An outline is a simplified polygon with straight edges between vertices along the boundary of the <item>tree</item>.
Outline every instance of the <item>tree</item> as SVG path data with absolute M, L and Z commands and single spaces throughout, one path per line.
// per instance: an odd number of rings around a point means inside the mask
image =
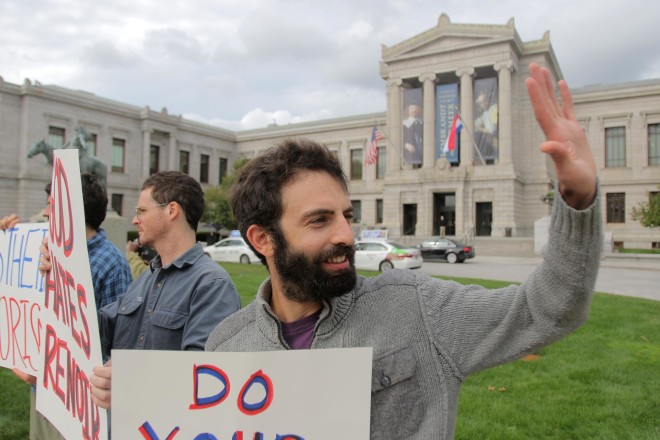
M 638 220 L 643 227 L 653 228 L 660 227 L 660 192 L 656 192 L 651 194 L 647 203 L 642 202 L 638 206 L 633 208 L 632 213 L 632 220 Z M 660 185 L 658 185 L 658 189 L 660 189 Z
M 232 173 L 225 175 L 219 185 L 208 188 L 205 192 L 205 210 L 202 216 L 202 222 L 213 224 L 216 229 L 235 229 L 236 224 L 229 201 L 229 197 L 232 186 L 238 173 L 249 160 L 248 158 L 241 158 L 232 164 Z

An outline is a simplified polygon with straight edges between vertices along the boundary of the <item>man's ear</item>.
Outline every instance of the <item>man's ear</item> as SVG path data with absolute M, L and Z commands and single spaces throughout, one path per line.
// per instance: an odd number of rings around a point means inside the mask
M 270 234 L 262 227 L 254 224 L 247 228 L 246 234 L 247 238 L 255 249 L 258 252 L 266 257 L 274 255 L 274 246 Z
M 163 209 L 165 209 L 167 214 L 170 219 L 174 219 L 175 218 L 183 213 L 180 205 L 176 202 L 171 202 Z

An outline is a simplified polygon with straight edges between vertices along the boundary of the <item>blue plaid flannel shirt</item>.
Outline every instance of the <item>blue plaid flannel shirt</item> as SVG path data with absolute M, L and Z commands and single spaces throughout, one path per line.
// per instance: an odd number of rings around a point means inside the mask
M 102 307 L 115 301 L 125 293 L 132 280 L 131 272 L 125 257 L 113 243 L 109 241 L 103 229 L 99 229 L 96 235 L 87 241 L 88 251 L 97 310 Z

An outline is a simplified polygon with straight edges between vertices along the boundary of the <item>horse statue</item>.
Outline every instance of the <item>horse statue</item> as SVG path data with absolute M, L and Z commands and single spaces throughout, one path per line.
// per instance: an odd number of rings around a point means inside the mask
M 89 134 L 82 126 L 76 129 L 76 135 L 73 140 L 66 143 L 61 147 L 62 149 L 73 148 L 77 148 L 79 153 L 80 168 L 80 172 L 93 174 L 102 185 L 106 188 L 107 176 L 107 166 L 98 158 L 89 154 L 85 143 L 92 138 Z M 51 167 L 53 163 L 53 151 L 56 149 L 44 140 L 40 140 L 34 144 L 28 152 L 26 157 L 31 158 L 38 154 L 43 154 L 46 158 Z
M 89 173 L 95 176 L 98 181 L 104 188 L 106 187 L 107 173 L 107 166 L 101 160 L 94 156 L 89 155 L 86 148 L 79 149 L 80 173 Z
M 46 158 L 51 167 L 53 163 L 53 151 L 55 148 L 53 147 L 44 140 L 40 140 L 33 145 L 28 152 L 27 155 L 28 158 L 31 158 L 38 154 L 43 154 Z

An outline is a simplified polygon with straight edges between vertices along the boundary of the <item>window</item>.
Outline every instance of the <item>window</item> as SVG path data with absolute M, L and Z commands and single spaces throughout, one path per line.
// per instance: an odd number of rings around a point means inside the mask
M 112 143 L 112 150 L 111 171 L 123 173 L 124 171 L 125 144 L 125 140 L 117 138 L 113 138 Z
M 363 175 L 362 171 L 363 161 L 363 151 L 360 149 L 352 149 L 351 152 L 351 163 L 350 176 L 351 180 L 361 180 Z
M 179 171 L 185 173 L 185 174 L 189 174 L 189 152 L 187 151 L 180 151 L 179 156 Z
M 61 148 L 64 144 L 65 134 L 65 129 L 56 127 L 49 126 L 48 137 L 47 143 L 51 145 L 55 149 Z
M 209 159 L 210 159 L 209 155 L 202 154 L 200 157 L 200 183 L 208 183 L 209 179 Z
M 228 161 L 226 158 L 220 158 L 219 161 L 219 177 L 218 184 L 221 184 L 224 177 L 227 175 Z
M 609 168 L 612 167 L 626 167 L 625 136 L 625 127 L 611 127 L 605 129 L 605 145 L 606 149 L 605 154 L 605 167 Z
M 381 199 L 377 199 L 376 202 L 376 209 L 375 224 L 379 224 L 383 223 L 383 200 Z
M 357 200 L 351 200 L 351 202 L 353 209 L 353 223 L 360 223 L 361 221 L 361 201 Z
M 386 175 L 387 161 L 387 152 L 385 147 L 378 147 L 378 160 L 376 172 L 376 179 L 384 179 Z
M 160 154 L 160 147 L 157 145 L 150 145 L 150 157 L 149 174 L 156 174 L 159 170 Z
M 660 165 L 660 122 L 655 124 L 648 124 L 648 165 Z
M 121 216 L 123 215 L 123 194 L 112 194 L 111 197 L 111 208 Z
M 606 193 L 606 223 L 625 223 L 625 193 Z
M 86 147 L 89 155 L 92 156 L 97 156 L 97 134 L 93 133 L 90 133 L 90 137 L 89 138 L 86 142 Z

